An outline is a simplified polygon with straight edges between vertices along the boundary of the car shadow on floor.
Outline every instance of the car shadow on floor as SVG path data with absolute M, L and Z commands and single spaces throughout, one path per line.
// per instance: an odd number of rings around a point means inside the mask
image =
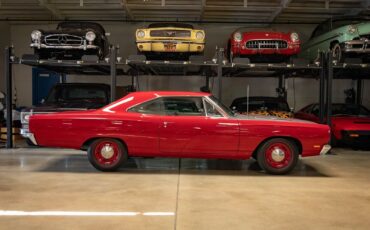
M 232 160 L 210 159 L 188 159 L 166 158 L 130 158 L 127 163 L 120 168 L 117 172 L 112 172 L 115 174 L 123 173 L 128 174 L 179 174 L 177 173 L 196 175 L 221 175 L 244 176 L 270 176 L 261 169 L 256 161 L 252 159 L 248 160 Z M 48 162 L 49 163 L 45 166 L 36 171 L 45 172 L 81 173 L 102 173 L 90 165 L 86 156 L 74 155 L 76 156 L 66 156 L 57 160 Z M 331 177 L 323 173 L 314 167 L 301 161 L 291 173 L 285 176 L 302 177 Z

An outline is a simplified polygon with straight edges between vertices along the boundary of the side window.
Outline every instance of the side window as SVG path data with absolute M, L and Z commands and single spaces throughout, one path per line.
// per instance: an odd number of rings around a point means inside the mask
M 217 110 L 215 106 L 206 100 L 204 100 L 206 109 L 206 112 L 207 116 L 214 117 L 223 117 L 221 113 Z
M 158 115 L 164 114 L 163 107 L 163 102 L 162 98 L 160 98 L 147 102 L 145 102 L 141 104 L 131 108 L 127 111 L 132 112 L 147 114 L 160 114 Z
M 204 110 L 203 106 L 202 99 L 201 97 L 164 97 L 163 100 L 164 111 L 166 115 L 190 116 L 204 116 Z

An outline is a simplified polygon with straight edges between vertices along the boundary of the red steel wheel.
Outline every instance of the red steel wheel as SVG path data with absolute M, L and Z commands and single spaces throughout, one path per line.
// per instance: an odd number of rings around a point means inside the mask
M 288 173 L 293 170 L 297 163 L 299 155 L 298 147 L 295 143 L 287 139 L 281 138 L 275 138 L 267 141 L 260 147 L 257 153 L 257 160 L 260 166 L 267 172 L 271 174 L 284 174 Z
M 127 150 L 125 146 L 119 141 L 115 139 L 108 138 L 96 139 L 89 147 L 88 150 L 88 158 L 91 164 L 97 169 L 103 171 L 114 171 L 118 169 L 127 159 Z

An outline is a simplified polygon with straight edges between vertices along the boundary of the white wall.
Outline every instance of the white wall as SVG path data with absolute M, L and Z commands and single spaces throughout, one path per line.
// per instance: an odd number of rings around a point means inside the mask
M 245 78 L 223 78 L 223 100 L 228 106 L 234 98 L 246 95 L 246 87 L 250 84 L 250 96 L 276 96 L 275 89 L 278 85 L 278 78 L 261 77 Z M 200 87 L 205 85 L 205 77 L 197 76 L 140 76 L 139 84 L 141 90 L 186 90 L 199 91 Z M 318 85 L 318 80 L 310 79 L 297 78 L 287 80 L 288 94 L 288 101 L 291 107 L 298 109 L 310 103 L 318 101 L 319 91 Z M 145 26 L 145 23 L 102 23 L 107 32 L 111 32 L 110 41 L 112 44 L 119 45 L 120 49 L 119 56 L 125 58 L 131 54 L 136 54 L 135 39 L 134 35 L 137 27 Z M 45 23 L 37 25 L 13 23 L 10 27 L 10 38 L 15 47 L 15 51 L 16 55 L 20 56 L 25 53 L 33 53 L 29 46 L 30 39 L 29 35 L 33 29 L 54 29 L 56 25 L 52 23 Z M 241 26 L 210 24 L 208 25 L 195 25 L 206 30 L 207 42 L 205 53 L 206 58 L 210 59 L 214 55 L 216 46 L 222 47 L 226 47 L 227 40 L 231 33 Z M 31 69 L 29 66 L 17 65 L 14 69 L 15 86 L 17 91 L 17 106 L 28 106 L 32 104 Z M 308 39 L 314 26 L 310 25 L 278 25 L 276 29 L 284 31 L 296 31 L 300 33 L 303 41 Z M 343 90 L 351 87 L 351 80 L 335 80 L 333 90 L 333 102 L 343 102 L 345 97 Z M 110 76 L 80 76 L 68 76 L 67 80 L 70 82 L 96 82 L 109 83 Z M 131 83 L 131 78 L 127 76 L 118 76 L 118 85 L 127 85 Z M 366 92 L 370 85 L 365 80 L 364 89 L 364 103 L 368 106 L 370 105 L 369 96 Z M 217 86 L 216 79 L 214 79 L 214 85 L 211 79 L 211 85 Z

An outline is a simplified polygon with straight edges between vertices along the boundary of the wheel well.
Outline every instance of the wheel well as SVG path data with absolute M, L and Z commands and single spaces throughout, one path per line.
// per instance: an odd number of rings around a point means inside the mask
M 332 49 L 333 48 L 335 44 L 339 43 L 339 41 L 335 40 L 336 41 L 332 41 L 330 44 L 330 49 Z
M 93 137 L 95 138 L 91 138 L 85 141 L 82 145 L 80 149 L 86 151 L 88 148 L 95 140 L 105 138 L 109 138 L 114 139 L 120 142 L 125 146 L 127 151 L 128 151 L 128 147 L 127 145 L 122 139 L 113 137 Z
M 256 159 L 257 157 L 257 152 L 261 147 L 263 144 L 272 139 L 278 138 L 282 138 L 290 141 L 294 143 L 298 147 L 299 155 L 303 154 L 302 153 L 302 146 L 301 142 L 297 139 L 292 137 L 280 136 L 273 136 L 275 137 L 270 137 L 262 141 L 253 152 L 252 155 L 252 157 Z

